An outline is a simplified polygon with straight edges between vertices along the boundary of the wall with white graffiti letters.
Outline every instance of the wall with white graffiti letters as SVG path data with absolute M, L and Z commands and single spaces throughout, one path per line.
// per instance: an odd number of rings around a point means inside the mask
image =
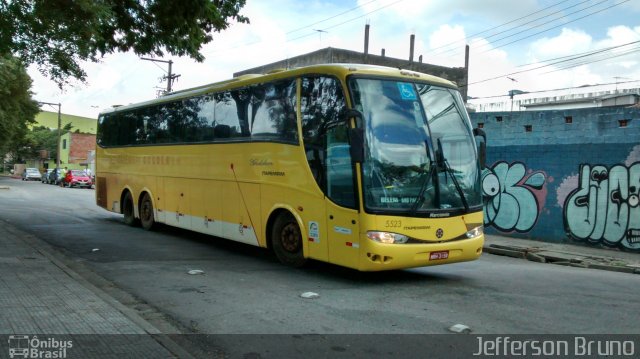
M 485 201 L 484 214 L 487 233 L 555 242 L 576 242 L 592 245 L 623 248 L 640 252 L 640 108 L 602 107 L 570 110 L 470 113 L 472 127 L 482 127 L 487 135 L 487 164 L 482 173 L 482 188 Z
M 639 203 L 640 181 L 640 161 L 628 167 L 624 165 L 606 166 L 584 164 L 580 166 L 578 185 L 567 197 L 564 204 L 564 211 L 565 229 L 568 235 L 578 240 L 582 240 L 609 245 L 616 245 L 633 249 L 640 249 L 640 210 Z
M 503 161 L 499 161 L 489 168 L 482 169 L 482 186 L 485 203 L 484 212 L 484 221 L 486 226 L 492 226 L 501 231 L 509 232 L 514 231 L 524 233 L 528 232 L 535 226 L 546 199 L 545 174 L 539 171 L 527 173 L 526 165 L 520 162 L 508 163 Z

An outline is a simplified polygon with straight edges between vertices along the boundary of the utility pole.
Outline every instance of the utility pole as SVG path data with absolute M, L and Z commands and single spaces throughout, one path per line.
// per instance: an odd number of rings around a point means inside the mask
M 163 60 L 147 58 L 141 58 L 139 59 L 148 61 L 166 63 L 168 64 L 168 71 L 167 75 L 163 76 L 162 80 L 167 80 L 167 86 L 166 93 L 171 93 L 172 89 L 172 85 L 173 81 L 179 77 L 180 77 L 180 75 L 176 75 L 172 73 L 172 67 L 173 61 L 171 60 Z
M 513 90 L 513 89 L 509 91 L 509 94 L 511 102 L 511 114 L 513 111 L 513 100 L 515 93 L 516 95 L 516 90 Z M 517 82 L 519 81 L 514 78 L 506 76 L 508 77 L 505 77 L 513 82 Z
M 39 103 L 37 104 L 44 105 L 57 106 L 58 108 L 57 119 L 57 145 L 56 164 L 56 168 L 60 168 L 61 144 L 61 103 L 37 102 Z
M 320 45 L 322 45 L 322 33 L 327 33 L 329 32 L 321 29 L 312 29 L 312 30 L 317 32 L 319 35 Z

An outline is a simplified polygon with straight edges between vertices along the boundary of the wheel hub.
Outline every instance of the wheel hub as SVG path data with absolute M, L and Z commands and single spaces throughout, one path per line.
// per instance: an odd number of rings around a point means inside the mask
M 281 242 L 284 249 L 291 253 L 299 252 L 300 240 L 301 235 L 297 225 L 293 224 L 288 224 L 282 229 L 281 238 Z

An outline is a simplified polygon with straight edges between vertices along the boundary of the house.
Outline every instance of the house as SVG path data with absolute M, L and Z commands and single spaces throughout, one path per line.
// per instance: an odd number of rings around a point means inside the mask
M 62 133 L 60 139 L 60 166 L 65 167 L 79 169 L 87 168 L 91 166 L 90 159 L 96 145 L 97 119 L 90 118 L 66 114 L 62 113 L 60 117 L 60 127 L 63 128 L 68 124 L 72 126 L 70 132 Z M 58 112 L 42 111 L 35 116 L 35 123 L 31 126 L 43 126 L 53 130 L 58 128 Z M 56 167 L 56 158 L 51 158 L 50 154 L 45 151 L 40 151 L 40 158 L 35 158 L 27 161 L 26 166 L 43 169 Z

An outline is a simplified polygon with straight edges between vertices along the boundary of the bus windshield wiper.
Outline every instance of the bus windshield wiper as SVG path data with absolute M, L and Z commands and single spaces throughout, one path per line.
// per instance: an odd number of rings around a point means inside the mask
M 447 160 L 444 156 L 441 140 L 438 137 L 437 142 L 437 148 L 436 159 L 438 163 L 437 165 L 441 165 L 444 169 L 447 174 L 449 174 L 459 195 L 466 212 L 470 211 L 469 210 L 469 206 L 465 195 L 454 173 Z
M 415 202 L 413 203 L 409 213 L 413 216 L 419 207 L 421 206 L 425 199 L 424 194 L 433 176 L 433 172 L 436 164 L 430 163 L 429 168 L 426 174 L 426 178 L 423 180 Z

